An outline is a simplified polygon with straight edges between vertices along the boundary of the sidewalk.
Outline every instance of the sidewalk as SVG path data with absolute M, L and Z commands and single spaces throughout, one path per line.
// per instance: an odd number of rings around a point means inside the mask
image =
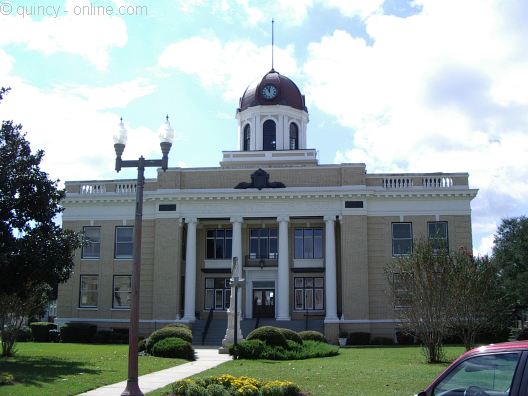
M 226 361 L 231 360 L 231 356 L 227 354 L 219 354 L 217 349 L 200 349 L 195 349 L 197 360 L 174 367 L 145 375 L 139 377 L 139 387 L 144 394 L 163 387 L 180 379 L 185 378 L 214 367 Z M 120 396 L 126 386 L 126 380 L 118 383 L 95 389 L 82 394 L 79 396 Z

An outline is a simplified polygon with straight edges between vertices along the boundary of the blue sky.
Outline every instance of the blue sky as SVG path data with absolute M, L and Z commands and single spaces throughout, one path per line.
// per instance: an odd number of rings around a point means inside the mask
M 309 112 L 308 145 L 318 150 L 321 163 L 366 162 L 368 172 L 470 172 L 470 186 L 481 190 L 473 203 L 474 249 L 479 253 L 490 252 L 496 226 L 501 218 L 526 214 L 528 203 L 528 46 L 528 2 L 521 0 L 289 0 L 250 1 L 246 0 L 79 1 L 0 1 L 0 85 L 13 88 L 0 107 L 0 118 L 21 122 L 33 147 L 47 151 L 43 167 L 54 178 L 65 180 L 114 179 L 112 136 L 122 115 L 130 134 L 124 158 L 160 156 L 156 131 L 168 113 L 177 134 L 170 157 L 170 166 L 217 166 L 223 150 L 237 149 L 236 107 L 245 87 L 271 69 L 271 18 L 275 18 L 275 69 L 292 78 L 306 95 Z M 135 177 L 130 169 L 118 177 Z

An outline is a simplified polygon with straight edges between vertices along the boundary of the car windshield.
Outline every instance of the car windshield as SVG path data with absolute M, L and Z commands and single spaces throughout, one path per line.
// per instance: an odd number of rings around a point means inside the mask
M 515 371 L 521 354 L 517 353 L 498 353 L 494 354 L 477 356 L 464 360 L 453 369 L 434 389 L 433 395 L 438 396 L 508 396 Z

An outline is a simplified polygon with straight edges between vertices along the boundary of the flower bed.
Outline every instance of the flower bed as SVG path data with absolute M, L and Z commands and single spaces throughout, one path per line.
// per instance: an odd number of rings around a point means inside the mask
M 172 392 L 167 395 L 173 396 L 186 396 L 190 395 L 197 396 L 294 396 L 299 396 L 303 395 L 297 385 L 292 382 L 276 380 L 270 381 L 265 381 L 250 377 L 235 377 L 231 375 L 222 375 L 197 379 L 184 379 L 179 381 L 172 385 Z

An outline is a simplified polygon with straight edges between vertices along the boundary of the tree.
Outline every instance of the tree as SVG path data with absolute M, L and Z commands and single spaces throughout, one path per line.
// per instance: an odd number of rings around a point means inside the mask
M 524 216 L 519 217 L 503 219 L 495 234 L 492 260 L 497 268 L 504 284 L 514 302 L 517 307 L 524 308 L 528 307 L 528 274 L 528 218 Z
M 507 320 L 508 312 L 508 301 L 495 268 L 488 257 L 475 257 L 463 250 L 451 254 L 449 292 L 451 312 L 449 318 L 451 332 L 460 337 L 466 349 L 469 350 L 474 346 L 476 337 L 480 333 L 502 327 Z
M 442 343 L 449 330 L 450 302 L 446 297 L 446 291 L 449 287 L 450 275 L 448 269 L 451 262 L 447 253 L 443 248 L 436 251 L 428 241 L 420 240 L 414 244 L 414 250 L 412 254 L 393 259 L 386 269 L 387 277 L 395 304 L 396 313 L 401 322 L 401 327 L 403 331 L 416 335 L 421 341 L 427 362 L 433 363 L 442 361 L 444 355 Z
M 58 283 L 66 281 L 72 273 L 74 252 L 80 245 L 80 237 L 72 231 L 62 229 L 54 223 L 54 217 L 63 211 L 60 202 L 66 193 L 58 188 L 58 181 L 51 181 L 45 172 L 39 170 L 44 153 L 41 149 L 33 154 L 20 125 L 16 125 L 11 121 L 2 121 L 0 132 L 0 275 L 0 301 L 12 302 L 0 305 L 0 323 L 8 326 L 2 326 L 2 339 L 4 339 L 4 330 L 14 324 L 16 329 L 18 321 L 14 321 L 13 306 L 19 307 L 17 316 L 28 316 L 34 307 L 40 305 L 35 303 L 35 291 L 46 290 L 46 294 L 50 296 L 50 291 L 55 289 Z M 9 90 L 2 88 L 0 92 L 0 101 Z

